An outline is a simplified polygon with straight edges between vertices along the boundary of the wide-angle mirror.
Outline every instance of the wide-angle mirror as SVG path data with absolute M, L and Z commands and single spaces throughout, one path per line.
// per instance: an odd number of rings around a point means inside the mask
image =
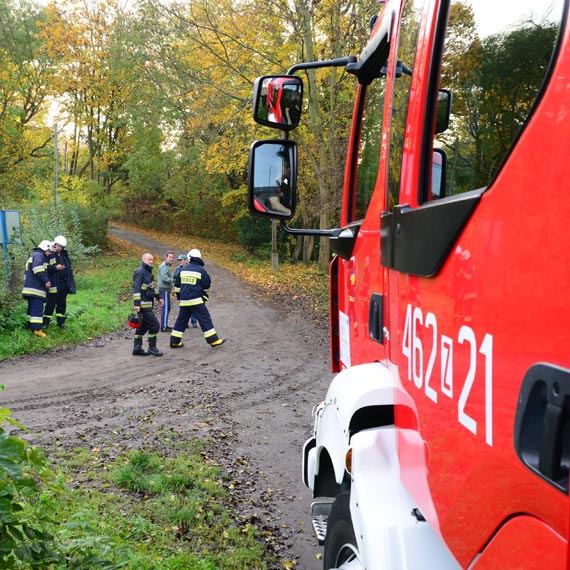
M 253 100 L 253 108 L 254 120 L 263 125 L 284 130 L 290 130 L 297 127 L 300 120 L 302 103 L 303 85 L 301 78 L 292 76 L 262 76 L 257 79 L 254 85 Z

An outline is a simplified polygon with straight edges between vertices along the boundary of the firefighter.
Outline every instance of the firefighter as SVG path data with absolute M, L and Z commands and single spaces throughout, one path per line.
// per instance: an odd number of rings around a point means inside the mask
M 46 306 L 44 313 L 43 324 L 44 328 L 48 328 L 55 308 L 57 325 L 61 329 L 66 330 L 65 322 L 67 317 L 66 312 L 66 300 L 68 294 L 75 294 L 76 290 L 72 266 L 68 253 L 66 249 L 67 241 L 64 236 L 60 235 L 54 238 L 52 250 L 54 254 L 50 259 L 49 271 L 52 278 L 52 286 L 48 294 Z
M 201 252 L 197 249 L 191 249 L 188 254 L 188 264 L 181 269 L 175 285 L 180 287 L 180 307 L 179 314 L 171 334 L 170 343 L 170 348 L 178 348 L 183 346 L 183 335 L 191 316 L 196 317 L 207 343 L 213 348 L 221 346 L 226 340 L 218 337 L 205 302 L 208 298 L 208 290 L 211 284 L 210 276 L 204 268 Z
M 177 299 L 180 300 L 180 280 L 179 278 L 181 269 L 188 264 L 188 259 L 186 254 L 180 254 L 177 259 L 178 261 L 178 266 L 175 270 L 173 277 L 174 291 Z M 198 328 L 198 322 L 193 314 L 191 317 L 190 321 L 193 328 Z M 176 284 L 178 281 L 178 285 Z
M 134 345 L 132 354 L 142 356 L 150 355 L 159 356 L 164 354 L 157 349 L 157 337 L 160 327 L 158 320 L 153 311 L 154 298 L 159 299 L 158 292 L 155 291 L 155 284 L 152 269 L 154 261 L 153 255 L 149 253 L 145 253 L 142 257 L 142 263 L 135 271 L 133 275 L 133 299 L 134 311 L 142 314 L 143 320 L 142 325 L 135 330 Z M 143 336 L 148 331 L 148 352 L 142 348 Z M 164 303 L 160 298 L 160 305 Z
M 27 318 L 29 327 L 35 336 L 44 337 L 47 335 L 42 331 L 44 304 L 48 291 L 52 285 L 48 273 L 49 256 L 51 255 L 51 242 L 43 240 L 33 251 L 27 261 L 25 271 L 24 285 L 22 291 L 22 296 L 27 299 L 28 305 Z

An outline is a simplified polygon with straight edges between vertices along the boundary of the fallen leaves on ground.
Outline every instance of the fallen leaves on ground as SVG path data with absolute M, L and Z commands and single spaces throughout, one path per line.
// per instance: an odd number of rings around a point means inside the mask
M 167 232 L 161 232 L 123 224 L 113 223 L 116 227 L 141 233 L 160 242 L 185 244 L 183 254 L 193 248 L 199 248 L 205 258 L 230 271 L 247 283 L 256 287 L 270 299 L 282 303 L 285 307 L 292 303 L 301 304 L 317 318 L 328 318 L 329 277 L 319 271 L 316 265 L 281 263 L 277 271 L 272 271 L 270 258 L 263 260 L 251 255 L 240 245 L 201 238 L 193 235 L 173 235 Z M 156 266 L 161 262 L 160 255 L 164 252 L 154 252 Z M 120 244 L 121 240 L 114 237 L 112 241 Z

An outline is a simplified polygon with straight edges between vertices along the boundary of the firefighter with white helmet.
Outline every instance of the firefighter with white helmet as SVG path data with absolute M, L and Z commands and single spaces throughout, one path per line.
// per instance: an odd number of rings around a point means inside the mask
M 59 235 L 54 238 L 52 249 L 54 253 L 53 257 L 50 261 L 50 275 L 56 279 L 52 279 L 52 286 L 49 291 L 43 318 L 43 327 L 47 328 L 50 323 L 55 309 L 57 325 L 60 329 L 66 329 L 65 323 L 67 316 L 67 294 L 76 294 L 76 290 L 72 266 L 66 247 L 67 245 L 67 240 L 63 235 Z
M 175 270 L 173 276 L 173 289 L 178 301 L 180 298 L 180 282 L 179 275 L 180 277 L 180 272 L 184 266 L 186 266 L 188 262 L 188 258 L 187 254 L 180 254 L 177 258 L 178 262 L 178 266 Z M 193 328 L 198 328 L 198 323 L 195 317 L 192 314 L 190 322 Z M 178 285 L 176 284 L 178 281 Z
M 48 273 L 49 256 L 51 255 L 51 248 L 52 244 L 47 240 L 42 240 L 32 252 L 26 263 L 24 283 L 22 291 L 22 296 L 27 299 L 28 305 L 27 318 L 29 327 L 35 336 L 44 337 L 47 335 L 42 331 L 42 318 L 45 300 L 47 296 L 47 292 L 52 285 Z
M 226 340 L 218 337 L 209 312 L 205 303 L 208 299 L 208 291 L 211 285 L 211 278 L 205 269 L 200 250 L 192 248 L 188 253 L 188 264 L 181 269 L 174 285 L 180 288 L 179 314 L 171 334 L 170 343 L 170 348 L 178 348 L 183 346 L 183 336 L 191 316 L 196 317 L 206 341 L 212 348 L 220 347 Z

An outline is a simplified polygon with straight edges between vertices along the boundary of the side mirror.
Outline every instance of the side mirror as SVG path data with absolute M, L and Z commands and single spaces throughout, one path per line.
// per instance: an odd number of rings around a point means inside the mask
M 286 140 L 255 141 L 250 148 L 248 168 L 248 206 L 251 212 L 257 215 L 278 219 L 286 220 L 292 218 L 295 212 L 296 196 L 297 145 L 294 141 Z
M 263 125 L 284 130 L 291 130 L 298 126 L 301 115 L 303 84 L 301 78 L 293 76 L 262 76 L 255 80 L 253 95 L 253 115 L 256 122 Z
M 436 135 L 444 132 L 448 129 L 450 120 L 452 96 L 451 91 L 446 89 L 440 89 L 438 95 L 436 111 L 435 133 Z

